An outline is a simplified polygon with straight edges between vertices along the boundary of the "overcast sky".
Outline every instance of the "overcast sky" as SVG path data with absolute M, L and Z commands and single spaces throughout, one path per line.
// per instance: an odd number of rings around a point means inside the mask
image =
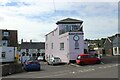
M 63 19 L 68 18 L 68 17 L 78 19 L 84 21 L 83 25 L 84 27 L 84 34 L 85 32 L 84 38 L 92 39 L 96 39 L 113 35 L 117 33 L 118 31 L 118 1 L 120 0 L 98 0 L 98 2 L 95 2 L 95 0 L 65 0 L 67 1 L 61 0 L 0 0 L 0 29 L 7 29 L 14 30 L 18 30 L 18 38 L 20 42 L 22 38 L 24 41 L 28 41 L 31 39 L 34 41 L 42 42 L 45 41 L 45 35 L 57 27 L 56 22 Z

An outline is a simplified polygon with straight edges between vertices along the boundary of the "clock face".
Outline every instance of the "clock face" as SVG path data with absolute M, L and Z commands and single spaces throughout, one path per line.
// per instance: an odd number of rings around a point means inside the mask
M 76 35 L 72 38 L 76 41 L 80 40 L 79 39 L 79 36 L 77 35 Z

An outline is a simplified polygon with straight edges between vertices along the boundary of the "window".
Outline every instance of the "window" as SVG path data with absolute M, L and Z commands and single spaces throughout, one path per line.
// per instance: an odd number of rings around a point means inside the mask
M 64 43 L 60 43 L 60 50 L 64 50 Z
M 2 57 L 4 60 L 5 56 L 5 52 L 2 52 Z
M 8 45 L 8 41 L 7 40 L 3 40 L 2 42 L 2 46 L 7 46 Z
M 115 49 L 115 53 L 117 53 L 117 48 L 115 46 L 114 51 Z
M 48 40 L 48 36 L 46 34 L 46 42 Z
M 51 49 L 53 49 L 53 43 L 51 43 Z
M 54 30 L 52 33 L 52 36 L 54 36 Z
M 9 36 L 9 32 L 5 32 L 4 31 L 3 36 Z
M 46 44 L 46 49 L 48 49 L 48 44 Z
M 26 52 L 29 52 L 29 49 L 26 49 Z
M 67 25 L 65 26 L 66 32 L 70 32 L 71 30 L 71 26 L 69 25 Z
M 78 41 L 75 41 L 75 49 L 79 49 L 79 45 Z
M 119 49 L 119 53 L 117 54 L 120 54 L 120 46 Z
M 72 25 L 72 31 L 76 31 L 80 28 L 79 27 L 78 25 Z

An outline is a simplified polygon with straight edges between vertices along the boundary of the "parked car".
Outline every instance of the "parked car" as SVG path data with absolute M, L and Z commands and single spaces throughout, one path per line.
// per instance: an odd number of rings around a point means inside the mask
M 88 54 L 80 54 L 77 56 L 76 63 L 80 65 L 91 64 L 98 64 L 102 61 L 100 59 L 92 55 Z
M 30 59 L 25 61 L 24 64 L 24 69 L 27 71 L 40 70 L 41 68 L 41 66 L 38 60 L 31 58 Z
M 40 61 L 44 60 L 43 56 L 39 56 L 37 59 L 39 61 Z
M 48 65 L 60 64 L 61 63 L 61 59 L 58 57 L 52 57 L 47 61 Z

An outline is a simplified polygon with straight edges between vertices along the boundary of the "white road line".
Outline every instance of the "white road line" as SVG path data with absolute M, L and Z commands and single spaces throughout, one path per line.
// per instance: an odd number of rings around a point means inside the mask
M 80 65 L 74 64 L 70 64 L 70 65 L 78 67 L 82 67 Z
M 95 71 L 95 69 L 91 69 L 94 71 Z
M 113 67 L 109 65 L 110 66 L 106 66 L 109 68 Z
M 81 70 L 79 71 L 77 72 L 84 72 Z
M 104 69 L 108 67 L 105 67 L 107 66 L 103 67 Z
M 104 67 L 99 67 L 101 69 Z

